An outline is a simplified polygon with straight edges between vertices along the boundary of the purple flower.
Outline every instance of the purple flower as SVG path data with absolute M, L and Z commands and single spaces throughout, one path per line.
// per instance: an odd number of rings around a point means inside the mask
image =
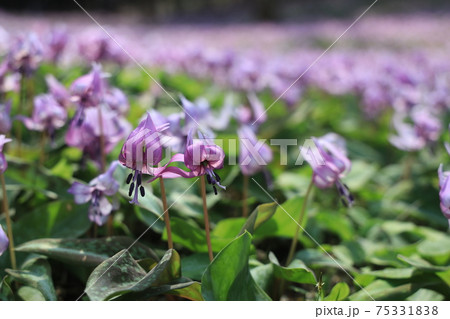
M 94 107 L 98 105 L 102 101 L 103 91 L 103 84 L 101 70 L 101 66 L 98 64 L 93 64 L 91 72 L 85 75 L 80 77 L 73 82 L 70 88 L 71 101 L 77 104 L 82 108 L 89 107 Z
M 120 89 L 116 88 L 111 88 L 105 93 L 104 100 L 105 103 L 108 104 L 111 109 L 121 115 L 124 116 L 126 115 L 129 109 L 129 105 L 128 100 L 125 95 Z
M 149 113 L 145 119 L 139 123 L 137 128 L 131 132 L 123 146 L 119 156 L 119 160 L 121 164 L 133 170 L 127 178 L 127 183 L 130 184 L 129 195 L 130 196 L 134 193 L 133 200 L 129 203 L 138 204 L 138 188 L 142 196 L 145 196 L 145 190 L 142 185 L 142 174 L 154 175 L 154 168 L 161 162 L 163 151 L 161 137 L 161 132 L 168 128 L 167 124 L 156 128 Z
M 67 44 L 68 40 L 68 34 L 65 28 L 60 26 L 53 29 L 50 33 L 47 44 L 47 50 L 46 54 L 48 59 L 54 63 L 55 63 L 59 60 L 62 53 Z
M 45 94 L 34 97 L 34 106 L 33 113 L 31 118 L 27 118 L 22 116 L 18 116 L 18 120 L 19 118 L 29 130 L 42 131 L 46 131 L 51 138 L 54 138 L 54 131 L 64 126 L 67 118 L 67 113 L 65 109 L 54 99 L 52 95 L 46 94 Z
M 301 148 L 302 157 L 306 159 L 313 169 L 313 181 L 316 186 L 320 188 L 328 188 L 335 184 L 345 204 L 351 206 L 354 200 L 346 185 L 342 183 L 340 179 L 346 175 L 350 171 L 351 163 L 346 154 L 345 139 L 334 133 L 328 133 L 322 137 L 313 139 L 317 151 L 313 150 L 313 154 L 308 153 L 309 149 Z
M 8 247 L 9 243 L 9 240 L 1 225 L 0 226 L 0 256 L 5 252 Z
M 0 133 L 5 134 L 9 132 L 11 128 L 12 123 L 11 122 L 10 114 L 11 108 L 11 101 L 8 101 L 4 104 L 0 104 Z
M 5 144 L 12 141 L 11 139 L 5 137 L 5 135 L 0 135 L 0 173 L 4 173 L 6 170 L 8 165 L 7 162 L 3 153 L 3 149 L 4 145 Z
M 438 171 L 439 181 L 440 190 L 439 194 L 440 200 L 440 204 L 441 210 L 445 217 L 448 219 L 449 223 L 449 228 L 450 226 L 450 171 L 443 171 L 443 166 L 442 163 L 439 167 Z
M 67 145 L 78 148 L 81 150 L 92 159 L 100 166 L 101 161 L 99 149 L 101 144 L 100 138 L 103 134 L 104 144 L 104 151 L 106 155 L 111 152 L 120 140 L 124 139 L 131 130 L 131 125 L 122 117 L 108 108 L 104 103 L 95 108 L 89 108 L 85 110 L 85 120 L 80 124 L 76 121 L 72 121 L 65 137 Z M 99 112 L 99 108 L 101 108 L 102 130 L 100 129 Z
M 388 139 L 393 145 L 399 149 L 407 151 L 414 151 L 422 149 L 430 142 L 434 142 L 439 138 L 439 134 L 441 130 L 441 123 L 437 118 L 428 111 L 422 108 L 416 108 L 411 111 L 411 117 L 413 124 L 405 123 L 405 115 L 401 113 L 396 113 L 393 118 L 393 125 L 397 132 L 397 135 L 392 136 Z
M 96 34 L 92 36 L 83 37 L 82 41 L 79 44 L 79 50 L 82 56 L 84 56 L 87 60 L 92 62 L 109 61 L 115 62 L 121 65 L 125 64 L 127 57 L 124 53 L 122 49 L 118 47 L 116 43 L 113 43 L 109 37 L 103 34 Z
M 53 97 L 60 105 L 65 107 L 66 108 L 69 106 L 70 102 L 70 95 L 68 91 L 65 86 L 58 81 L 53 75 L 47 75 L 45 79 L 50 93 Z
M 239 163 L 241 170 L 243 174 L 249 176 L 253 175 L 264 168 L 266 165 L 272 161 L 272 152 L 269 146 L 262 141 L 258 141 L 257 137 L 250 127 L 244 126 L 238 130 L 238 134 L 240 142 L 239 159 Z
M 119 185 L 113 177 L 113 174 L 117 166 L 118 162 L 114 160 L 111 164 L 108 170 L 91 181 L 88 185 L 78 182 L 74 182 L 68 191 L 70 193 L 74 195 L 74 200 L 76 204 L 83 204 L 90 201 L 91 203 L 88 212 L 88 216 L 90 220 L 100 226 L 102 226 L 106 221 L 111 212 L 115 208 L 105 196 L 112 196 L 118 192 Z
M 7 57 L 9 65 L 9 67 L 12 71 L 20 73 L 27 76 L 31 75 L 37 68 L 42 59 L 42 46 L 40 42 L 35 34 L 31 33 L 26 36 L 21 36 L 17 38 L 11 47 Z

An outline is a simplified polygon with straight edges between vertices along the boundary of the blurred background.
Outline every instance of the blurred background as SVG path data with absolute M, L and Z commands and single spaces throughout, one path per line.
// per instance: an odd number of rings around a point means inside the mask
M 313 20 L 319 18 L 340 17 L 345 18 L 363 12 L 374 0 L 281 0 L 277 1 L 269 0 L 189 0 L 130 0 L 126 1 L 112 0 L 79 0 L 78 2 L 88 10 L 94 10 L 98 12 L 128 14 L 141 22 L 158 23 L 180 23 L 244 22 L 267 21 L 280 21 L 293 22 Z M 51 12 L 79 12 L 79 8 L 73 1 L 47 0 L 36 1 L 32 0 L 2 0 L 0 4 L 0 10 L 4 10 L 19 13 L 32 13 L 36 15 Z M 371 11 L 377 13 L 410 13 L 419 12 L 441 13 L 450 9 L 450 1 L 442 0 L 425 1 L 421 0 L 411 0 L 407 1 L 399 0 L 380 0 Z

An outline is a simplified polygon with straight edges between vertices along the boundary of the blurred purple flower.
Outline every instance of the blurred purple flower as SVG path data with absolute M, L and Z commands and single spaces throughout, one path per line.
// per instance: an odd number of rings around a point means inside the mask
M 239 165 L 243 174 L 249 176 L 253 175 L 262 169 L 272 161 L 272 152 L 269 146 L 262 141 L 258 141 L 257 137 L 251 128 L 247 126 L 243 126 L 238 130 L 238 134 L 240 142 L 239 159 Z
M 245 125 L 250 124 L 252 125 L 255 124 L 259 125 L 263 123 L 267 120 L 267 116 L 264 106 L 257 96 L 254 92 L 247 93 L 247 98 L 249 107 L 247 106 L 243 106 L 238 109 L 237 119 L 240 123 Z
M 2 104 L 0 104 L 0 132 L 1 134 L 5 134 L 9 132 L 12 126 L 10 114 L 11 108 L 11 101 L 7 101 L 6 103 Z
M 98 105 L 101 101 L 103 93 L 103 87 L 101 66 L 94 63 L 91 72 L 87 74 L 80 77 L 74 81 L 70 87 L 71 101 L 77 104 L 82 107 L 93 107 Z
M 168 128 L 168 124 L 158 127 L 155 126 L 149 113 L 145 119 L 139 123 L 137 128 L 130 133 L 123 146 L 119 156 L 119 162 L 123 165 L 133 170 L 127 178 L 127 184 L 130 184 L 129 195 L 131 197 L 134 191 L 134 195 L 133 200 L 129 203 L 138 204 L 138 188 L 142 196 L 145 196 L 145 190 L 142 184 L 142 174 L 154 175 L 154 168 L 159 164 L 162 159 L 163 152 L 163 148 L 161 140 L 161 132 Z
M 65 107 L 66 108 L 69 106 L 70 102 L 70 95 L 68 91 L 65 86 L 58 81 L 53 75 L 49 74 L 50 75 L 47 75 L 45 79 L 50 93 L 53 97 L 60 105 Z
M 120 89 L 116 88 L 112 88 L 108 90 L 107 90 L 104 96 L 104 102 L 109 105 L 110 108 L 114 111 L 123 116 L 124 116 L 128 113 L 129 107 L 128 99 L 125 95 Z
M 329 133 L 319 138 L 313 138 L 316 150 L 312 149 L 313 154 L 309 153 L 311 149 L 301 148 L 301 154 L 313 168 L 313 181 L 316 186 L 320 188 L 328 188 L 335 184 L 343 200 L 344 204 L 351 206 L 354 200 L 347 186 L 341 182 L 341 178 L 345 176 L 351 169 L 351 163 L 346 154 L 345 140 L 340 136 L 334 133 Z
M 443 171 L 443 166 L 442 163 L 439 167 L 438 171 L 439 181 L 440 190 L 439 194 L 440 200 L 440 205 L 442 212 L 449 222 L 449 228 L 450 226 L 450 171 Z
M 46 94 L 45 94 L 34 97 L 34 107 L 32 116 L 33 117 L 29 118 L 21 116 L 16 117 L 23 122 L 26 127 L 30 130 L 41 131 L 46 131 L 49 137 L 53 140 L 54 134 L 56 130 L 64 126 L 66 122 L 67 118 L 67 113 L 65 109 L 54 99 L 52 95 Z
M 7 58 L 9 64 L 9 68 L 13 71 L 21 74 L 27 76 L 31 75 L 37 68 L 42 59 L 43 50 L 42 45 L 34 33 L 30 33 L 25 36 L 24 35 L 17 37 L 10 48 Z
M 103 34 L 94 34 L 83 38 L 79 43 L 79 51 L 82 56 L 91 62 L 105 62 L 109 61 L 117 63 L 122 66 L 127 61 L 127 57 L 124 53 L 122 49 L 107 36 Z
M 3 149 L 4 145 L 5 144 L 12 141 L 11 139 L 5 137 L 5 135 L 0 135 L 0 173 L 4 173 L 6 170 L 8 166 L 7 162 L 3 153 Z
M 79 125 L 76 121 L 72 121 L 67 132 L 65 139 L 67 145 L 78 148 L 81 150 L 99 165 L 101 162 L 101 153 L 99 152 L 100 144 L 100 139 L 101 133 L 103 133 L 104 143 L 104 151 L 106 155 L 111 152 L 120 140 L 124 139 L 131 130 L 131 126 L 128 121 L 111 110 L 104 104 L 102 104 L 97 107 L 101 107 L 102 129 L 100 129 L 99 120 L 99 108 L 89 108 L 85 110 L 85 120 Z
M 9 243 L 9 240 L 1 225 L 0 226 L 0 256 L 5 252 L 8 247 Z
M 83 204 L 90 201 L 91 203 L 88 212 L 88 216 L 91 222 L 95 222 L 98 226 L 102 226 L 106 221 L 111 212 L 116 207 L 108 201 L 107 196 L 112 196 L 117 193 L 119 186 L 118 182 L 114 179 L 113 175 L 118 163 L 117 161 L 113 161 L 108 170 L 91 181 L 88 185 L 78 182 L 74 182 L 68 191 L 70 193 L 74 195 L 74 200 L 76 204 Z
M 47 59 L 48 59 L 54 63 L 58 62 L 68 42 L 68 34 L 67 30 L 63 27 L 59 26 L 52 29 L 50 33 L 46 44 L 47 50 L 46 55 Z

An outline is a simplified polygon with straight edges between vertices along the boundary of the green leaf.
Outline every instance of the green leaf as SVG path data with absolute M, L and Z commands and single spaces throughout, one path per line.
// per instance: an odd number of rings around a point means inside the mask
M 350 289 L 348 285 L 344 282 L 340 282 L 335 285 L 332 289 L 330 293 L 324 300 L 327 301 L 341 301 L 346 299 L 350 292 Z
M 206 269 L 210 263 L 209 257 L 207 253 L 197 253 L 184 257 L 182 263 L 182 271 L 183 275 L 194 280 L 201 280 L 203 274 Z
M 45 258 L 40 257 L 36 257 L 26 261 L 23 266 L 21 270 L 6 269 L 6 272 L 15 280 L 23 284 L 31 287 L 36 289 L 44 296 L 45 300 L 53 301 L 56 300 L 56 295 L 51 276 L 51 270 L 50 266 L 48 262 Z
M 151 257 L 155 262 L 159 259 L 151 249 L 144 245 L 139 243 L 135 243 L 132 238 L 121 236 L 116 237 L 111 237 L 95 239 L 59 239 L 47 238 L 34 240 L 23 244 L 15 249 L 20 252 L 36 253 L 44 255 L 50 258 L 75 265 L 88 266 L 96 266 L 123 249 L 130 247 L 130 252 L 133 257 L 137 259 L 141 259 Z
M 398 258 L 403 261 L 415 267 L 424 271 L 438 272 L 450 270 L 450 266 L 444 267 L 440 266 L 436 266 L 431 264 L 425 260 L 417 256 L 415 256 L 407 257 L 402 255 L 398 255 Z
M 370 284 L 362 290 L 359 291 L 349 296 L 349 300 L 354 301 L 368 301 L 374 299 L 378 301 L 387 300 L 402 300 L 407 296 L 411 294 L 412 286 L 410 283 L 398 285 L 392 283 L 388 281 L 382 280 L 376 280 Z
M 435 291 L 423 288 L 418 290 L 413 294 L 406 299 L 406 300 L 411 301 L 441 301 L 445 299 L 445 297 L 441 294 Z
M 275 213 L 277 209 L 277 203 L 273 202 L 273 203 L 262 204 L 256 207 L 245 223 L 242 228 L 238 235 L 242 235 L 246 230 L 253 235 L 255 229 L 256 229 L 271 218 Z
M 281 205 L 283 207 L 277 207 L 274 215 L 257 229 L 255 230 L 254 234 L 255 238 L 278 237 L 292 238 L 294 236 L 297 226 L 296 220 L 298 220 L 303 202 L 303 198 L 297 197 L 290 199 Z M 304 227 L 308 218 L 304 218 L 302 227 Z M 304 215 L 307 217 L 307 214 Z
M 317 281 L 313 272 L 309 269 L 306 266 L 303 262 L 297 259 L 293 260 L 291 264 L 287 267 L 280 266 L 280 265 L 275 255 L 271 251 L 269 254 L 269 261 L 273 264 L 274 268 L 274 273 L 278 278 L 282 278 L 288 281 L 304 284 L 316 284 Z
M 92 273 L 88 280 L 85 290 L 91 300 L 108 300 L 112 299 L 129 300 L 146 300 L 153 296 L 166 293 L 170 291 L 185 288 L 193 284 L 194 282 L 181 277 L 181 268 L 179 255 L 176 251 L 172 250 L 167 251 L 158 264 L 147 273 L 132 257 L 125 249 L 99 265 Z M 149 264 L 145 262 L 142 264 Z
M 13 225 L 16 245 L 17 244 L 39 238 L 75 238 L 85 233 L 89 228 L 91 224 L 88 218 L 86 205 L 77 205 L 70 201 L 56 201 L 39 207 L 33 211 L 16 221 Z
M 215 300 L 219 301 L 232 300 L 270 300 L 266 293 L 257 285 L 250 274 L 249 269 L 248 262 L 251 244 L 251 236 L 247 231 L 243 234 L 235 239 L 219 252 L 213 261 L 206 270 L 202 278 L 202 294 L 205 300 Z
M 184 298 L 189 300 L 196 301 L 202 301 L 204 300 L 201 293 L 201 284 L 197 282 L 194 282 L 187 287 L 175 289 L 167 292 L 168 295 L 172 295 Z
M 25 301 L 46 301 L 45 297 L 44 296 L 39 290 L 29 286 L 22 286 L 24 287 L 20 287 L 17 293 L 20 298 Z
M 10 286 L 7 281 L 8 277 L 9 276 L 5 276 L 0 283 L 0 301 L 13 301 L 15 300 L 13 292 Z
M 410 268 L 386 268 L 381 270 L 373 271 L 368 272 L 367 274 L 375 276 L 380 278 L 397 279 L 406 279 L 411 278 L 416 270 L 417 269 L 412 267 Z

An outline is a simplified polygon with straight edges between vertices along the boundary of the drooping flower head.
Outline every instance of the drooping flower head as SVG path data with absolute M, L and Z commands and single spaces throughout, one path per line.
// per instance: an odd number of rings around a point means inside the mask
M 70 95 L 68 91 L 65 86 L 58 81 L 54 76 L 49 74 L 50 75 L 47 75 L 45 79 L 49 90 L 49 92 L 58 103 L 66 108 L 69 106 L 70 102 Z
M 54 63 L 58 62 L 67 44 L 69 38 L 66 28 L 60 26 L 51 30 L 48 37 L 47 42 L 47 50 L 46 55 L 47 59 L 48 59 Z
M 99 105 L 102 101 L 104 92 L 104 85 L 102 80 L 101 67 L 99 64 L 93 64 L 93 67 L 90 73 L 80 77 L 73 82 L 70 88 L 71 101 L 78 105 L 78 109 L 76 114 L 74 120 L 79 126 L 84 120 L 84 110 L 89 107 L 95 107 Z
M 136 129 L 131 132 L 123 146 L 119 156 L 119 160 L 121 164 L 133 170 L 133 173 L 130 174 L 127 179 L 127 183 L 130 183 L 129 197 L 134 193 L 134 197 L 131 203 L 138 204 L 138 188 L 141 193 L 141 197 L 145 195 L 145 190 L 142 186 L 142 174 L 154 175 L 154 168 L 159 164 L 162 159 L 163 153 L 163 146 L 161 132 L 168 128 L 168 124 L 158 127 L 155 126 L 149 113 L 147 116 L 143 121 L 142 120 Z
M 238 135 L 240 143 L 239 152 L 239 165 L 243 174 L 247 176 L 251 176 L 260 171 L 269 163 L 272 161 L 272 152 L 269 146 L 262 141 L 258 141 L 257 137 L 251 128 L 247 126 L 242 126 L 238 131 Z
M 0 226 L 0 257 L 8 247 L 9 243 L 9 240 L 1 225 Z
M 101 146 L 101 138 L 103 138 L 104 153 L 109 154 L 119 142 L 127 136 L 131 130 L 131 126 L 126 119 L 109 109 L 109 108 L 106 104 L 102 104 L 95 108 L 87 108 L 85 111 L 85 119 L 79 126 L 77 122 L 72 121 L 65 137 L 67 145 L 78 148 L 83 151 L 83 153 L 96 162 L 99 167 L 101 166 L 101 154 L 99 150 Z M 101 121 L 102 125 L 100 128 L 100 121 L 99 119 L 100 113 L 98 108 L 101 108 Z
M 100 226 L 104 224 L 114 207 L 106 196 L 112 196 L 117 193 L 119 186 L 118 182 L 114 179 L 113 175 L 118 163 L 117 161 L 113 161 L 108 170 L 91 181 L 88 185 L 78 182 L 74 182 L 68 191 L 70 193 L 74 195 L 75 204 L 83 204 L 89 202 L 91 202 L 88 212 L 88 216 L 90 220 Z
M 37 68 L 42 59 L 43 50 L 40 42 L 37 37 L 34 33 L 31 33 L 26 36 L 19 36 L 12 45 L 7 57 L 9 65 L 10 70 L 14 71 L 27 76 L 31 75 Z
M 0 173 L 4 173 L 6 170 L 8 165 L 7 162 L 3 153 L 3 149 L 4 145 L 5 144 L 12 141 L 11 139 L 5 137 L 5 135 L 0 135 Z
M 301 151 L 302 155 L 312 167 L 313 171 L 313 181 L 316 186 L 320 188 L 328 188 L 335 184 L 345 204 L 350 206 L 354 202 L 353 197 L 350 193 L 347 186 L 341 182 L 341 178 L 345 176 L 350 171 L 351 163 L 346 154 L 345 140 L 340 136 L 334 133 L 329 133 L 319 138 L 312 137 L 317 151 L 313 150 L 313 154 L 308 153 L 309 149 L 302 148 Z
M 34 106 L 33 113 L 31 118 L 20 116 L 18 117 L 24 124 L 29 130 L 42 131 L 46 131 L 48 135 L 53 140 L 55 130 L 56 130 L 64 126 L 67 118 L 67 113 L 65 109 L 54 99 L 52 95 L 46 94 L 42 94 L 44 95 L 39 95 L 34 98 Z
M 1 134 L 5 134 L 9 132 L 11 128 L 12 124 L 10 116 L 11 106 L 11 101 L 7 101 L 6 103 L 2 104 L 0 102 L 0 132 Z
M 450 171 L 443 171 L 443 166 L 442 163 L 439 167 L 438 171 L 439 181 L 440 190 L 439 194 L 440 200 L 440 204 L 441 210 L 445 217 L 448 219 L 449 223 L 449 228 L 450 226 Z
M 190 169 L 192 174 L 196 176 L 206 175 L 207 180 L 213 187 L 215 194 L 217 194 L 216 185 L 226 190 L 226 187 L 220 184 L 221 179 L 215 170 L 223 168 L 225 156 L 223 149 L 217 145 L 209 138 L 205 137 L 202 133 L 198 132 L 198 139 L 192 139 L 195 131 L 193 128 L 188 135 L 186 149 L 184 153 L 184 162 L 187 168 Z

